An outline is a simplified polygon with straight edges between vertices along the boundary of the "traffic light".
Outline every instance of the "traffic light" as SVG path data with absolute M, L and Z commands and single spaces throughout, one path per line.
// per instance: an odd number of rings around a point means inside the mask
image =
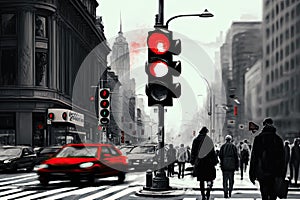
M 125 140 L 124 131 L 121 131 L 121 143 L 125 143 Z
M 148 76 L 148 83 L 146 86 L 146 94 L 148 97 L 148 106 L 160 105 L 165 106 L 173 106 L 173 98 L 178 98 L 181 94 L 181 85 L 178 83 L 173 84 L 173 76 L 179 76 L 181 73 L 181 61 L 173 61 L 173 55 L 179 55 L 181 52 L 181 41 L 178 39 L 174 40 L 172 31 L 162 28 L 157 28 L 153 31 L 149 31 L 147 40 L 148 52 L 148 61 L 145 66 L 145 71 Z
M 48 119 L 53 120 L 54 120 L 54 113 L 48 113 Z
M 101 125 L 105 125 L 109 124 L 110 120 L 109 118 L 110 116 L 110 89 L 108 88 L 103 88 L 99 89 L 99 111 L 98 109 L 99 115 L 99 124 Z
M 62 113 L 62 118 L 65 120 L 67 120 L 67 113 L 65 112 Z

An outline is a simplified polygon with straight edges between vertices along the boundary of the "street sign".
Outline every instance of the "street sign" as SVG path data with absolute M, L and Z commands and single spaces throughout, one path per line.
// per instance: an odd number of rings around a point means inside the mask
M 228 124 L 234 125 L 235 124 L 235 120 L 228 120 L 227 123 Z

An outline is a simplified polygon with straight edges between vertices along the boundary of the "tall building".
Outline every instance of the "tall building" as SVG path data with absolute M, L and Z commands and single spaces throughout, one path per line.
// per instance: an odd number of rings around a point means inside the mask
M 138 135 L 137 128 L 138 124 L 137 119 L 136 103 L 135 84 L 135 79 L 131 78 L 130 73 L 130 54 L 128 44 L 123 34 L 122 27 L 122 22 L 120 18 L 120 29 L 116 38 L 113 45 L 111 55 L 111 69 L 116 72 L 121 85 L 120 86 L 119 94 L 114 94 L 120 96 L 120 100 L 121 104 L 120 110 L 114 114 L 116 121 L 121 121 L 118 124 L 120 131 L 124 131 L 125 137 L 125 141 L 130 143 L 135 142 Z
M 107 67 L 107 55 L 110 50 L 106 43 L 101 18 L 96 18 L 96 8 L 98 4 L 96 0 L 87 0 L 83 1 L 77 0 L 62 1 L 52 0 L 37 1 L 25 0 L 11 0 L 9 1 L 0 1 L 1 14 L 0 37 L 0 144 L 14 145 L 19 144 L 28 144 L 34 146 L 43 146 L 51 144 L 61 144 L 71 142 L 77 142 L 81 139 L 94 139 L 94 133 L 97 128 L 97 121 L 94 104 L 90 102 L 89 96 L 95 96 L 95 90 L 90 87 L 98 82 L 101 74 Z M 102 44 L 96 58 L 84 63 L 96 70 L 91 71 L 87 70 L 85 79 L 82 83 L 82 92 L 79 101 L 74 102 L 74 90 L 80 89 L 74 87 L 81 64 L 91 51 L 99 44 Z M 46 116 L 51 113 L 50 118 Z
M 262 80 L 263 94 L 263 115 L 272 117 L 274 120 L 279 134 L 286 138 L 300 137 L 300 81 L 299 77 L 300 73 L 300 2 L 296 0 L 265 0 L 263 4 L 263 67 L 262 72 L 263 76 Z
M 261 28 L 261 22 L 253 21 L 247 22 L 233 22 L 228 32 L 227 33 L 225 42 L 221 48 L 221 62 L 223 75 L 226 94 L 228 111 L 226 115 L 225 125 L 223 131 L 223 132 L 232 134 L 237 141 L 251 137 L 245 133 L 244 128 L 248 121 L 244 116 L 244 108 L 245 104 L 244 99 L 244 88 L 245 82 L 244 75 L 248 68 L 253 65 L 255 61 L 261 57 L 262 53 L 262 45 L 260 41 L 262 37 Z

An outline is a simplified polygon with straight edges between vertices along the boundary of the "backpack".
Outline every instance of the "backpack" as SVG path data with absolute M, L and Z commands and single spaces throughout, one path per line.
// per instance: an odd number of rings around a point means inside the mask
M 242 161 L 247 162 L 249 161 L 249 151 L 247 149 L 243 149 L 241 152 L 241 157 Z

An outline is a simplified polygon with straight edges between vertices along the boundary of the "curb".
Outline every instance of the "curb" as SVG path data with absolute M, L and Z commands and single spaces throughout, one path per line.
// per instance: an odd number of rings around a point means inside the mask
M 135 195 L 139 196 L 152 197 L 176 197 L 184 195 L 187 189 L 183 188 L 178 188 L 172 187 L 171 189 L 163 191 L 162 191 L 145 190 L 143 189 L 135 193 Z

